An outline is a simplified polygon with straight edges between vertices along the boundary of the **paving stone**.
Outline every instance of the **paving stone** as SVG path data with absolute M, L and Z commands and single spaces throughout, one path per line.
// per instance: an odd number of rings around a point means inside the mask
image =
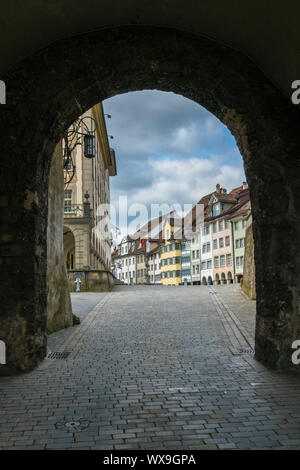
M 247 354 L 233 355 L 231 351 L 233 336 L 224 327 L 210 295 L 211 288 L 200 286 L 187 287 L 141 286 L 126 287 L 118 286 L 106 298 L 106 303 L 89 312 L 96 296 L 82 310 L 83 324 L 51 335 L 47 345 L 54 350 L 68 342 L 69 357 L 64 360 L 45 360 L 37 369 L 23 376 L 0 378 L 1 393 L 0 402 L 0 449 L 87 449 L 110 450 L 143 449 L 147 450 L 240 449 L 300 449 L 300 382 L 298 376 L 269 371 Z M 232 311 L 248 336 L 249 341 L 253 341 L 255 320 L 255 302 L 247 300 L 236 285 L 213 286 L 219 297 Z M 79 421 L 78 429 L 68 428 L 65 423 Z M 78 296 L 77 315 L 80 304 Z

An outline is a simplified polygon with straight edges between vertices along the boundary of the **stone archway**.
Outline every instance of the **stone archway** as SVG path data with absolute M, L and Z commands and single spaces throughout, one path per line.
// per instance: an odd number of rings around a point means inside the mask
M 75 264 L 76 256 L 75 251 L 76 247 L 75 238 L 74 234 L 72 230 L 69 226 L 64 225 L 63 230 L 63 236 L 64 252 L 66 263 L 67 269 L 75 269 Z
M 206 277 L 203 277 L 202 280 L 202 285 L 207 285 L 207 282 Z
M 300 297 L 300 214 L 299 183 L 295 167 L 299 159 L 300 140 L 299 131 L 299 112 L 266 78 L 255 64 L 240 53 L 214 41 L 191 34 L 170 29 L 142 26 L 129 26 L 85 34 L 59 41 L 21 62 L 3 78 L 7 86 L 7 105 L 0 108 L 0 144 L 2 161 L 0 205 L 2 223 L 0 249 L 1 316 L 0 338 L 7 342 L 7 364 L 0 372 L 4 374 L 27 370 L 37 365 L 46 353 L 45 333 L 46 279 L 47 186 L 51 158 L 56 144 L 62 136 L 65 129 L 82 113 L 96 103 L 119 93 L 144 89 L 156 89 L 178 93 L 199 103 L 220 119 L 231 131 L 243 156 L 246 175 L 251 195 L 255 246 L 257 297 L 256 358 L 272 368 L 290 367 L 290 344 L 300 337 L 299 301 Z M 279 192 L 285 196 L 278 199 Z

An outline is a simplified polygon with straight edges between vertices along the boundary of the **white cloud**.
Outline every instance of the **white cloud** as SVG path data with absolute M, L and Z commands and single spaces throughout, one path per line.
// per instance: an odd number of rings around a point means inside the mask
M 151 182 L 149 187 L 144 187 L 127 192 L 128 200 L 128 208 L 133 204 L 145 204 L 148 208 L 149 213 L 151 204 L 161 204 L 165 203 L 169 205 L 178 204 L 184 209 L 184 204 L 190 204 L 194 205 L 204 195 L 214 191 L 217 183 L 224 187 L 229 191 L 235 187 L 239 187 L 244 179 L 243 172 L 241 168 L 229 165 L 219 165 L 218 159 L 205 159 L 189 158 L 191 159 L 179 160 L 166 159 L 161 161 L 153 159 L 149 159 L 146 166 L 146 170 L 151 176 Z M 118 194 L 114 194 L 114 199 L 113 203 L 118 204 Z

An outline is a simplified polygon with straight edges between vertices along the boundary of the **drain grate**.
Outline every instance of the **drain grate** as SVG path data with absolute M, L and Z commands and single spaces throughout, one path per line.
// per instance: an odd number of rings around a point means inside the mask
M 47 358 L 52 359 L 64 359 L 68 357 L 70 353 L 71 352 L 65 351 L 61 352 L 50 352 L 47 357 Z
M 243 354 L 250 355 L 254 355 L 254 350 L 251 348 L 237 348 L 229 347 L 230 350 L 233 355 L 245 355 Z

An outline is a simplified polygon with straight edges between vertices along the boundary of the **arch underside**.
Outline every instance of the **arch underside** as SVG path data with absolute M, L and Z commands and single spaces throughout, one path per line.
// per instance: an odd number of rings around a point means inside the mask
M 300 295 L 300 223 L 299 178 L 294 167 L 299 161 L 299 113 L 276 89 L 250 60 L 240 53 L 208 39 L 171 29 L 129 26 L 86 34 L 59 41 L 25 60 L 8 73 L 4 79 L 8 86 L 6 107 L 0 108 L 0 140 L 2 161 L 0 193 L 0 208 L 6 237 L 0 242 L 1 258 L 6 260 L 0 266 L 1 304 L 5 306 L 1 314 L 0 337 L 9 338 L 7 371 L 27 370 L 35 366 L 45 355 L 45 290 L 47 207 L 47 189 L 50 164 L 54 148 L 66 129 L 78 116 L 98 102 L 120 93 L 146 89 L 156 89 L 178 93 L 202 105 L 220 119 L 232 132 L 242 155 L 251 198 L 255 247 L 257 295 L 256 357 L 266 365 L 277 368 L 290 366 L 290 343 L 300 335 L 300 322 L 297 315 Z M 22 325 L 23 337 L 16 333 L 21 330 L 15 326 Z M 14 288 L 15 284 L 19 286 L 17 296 Z

